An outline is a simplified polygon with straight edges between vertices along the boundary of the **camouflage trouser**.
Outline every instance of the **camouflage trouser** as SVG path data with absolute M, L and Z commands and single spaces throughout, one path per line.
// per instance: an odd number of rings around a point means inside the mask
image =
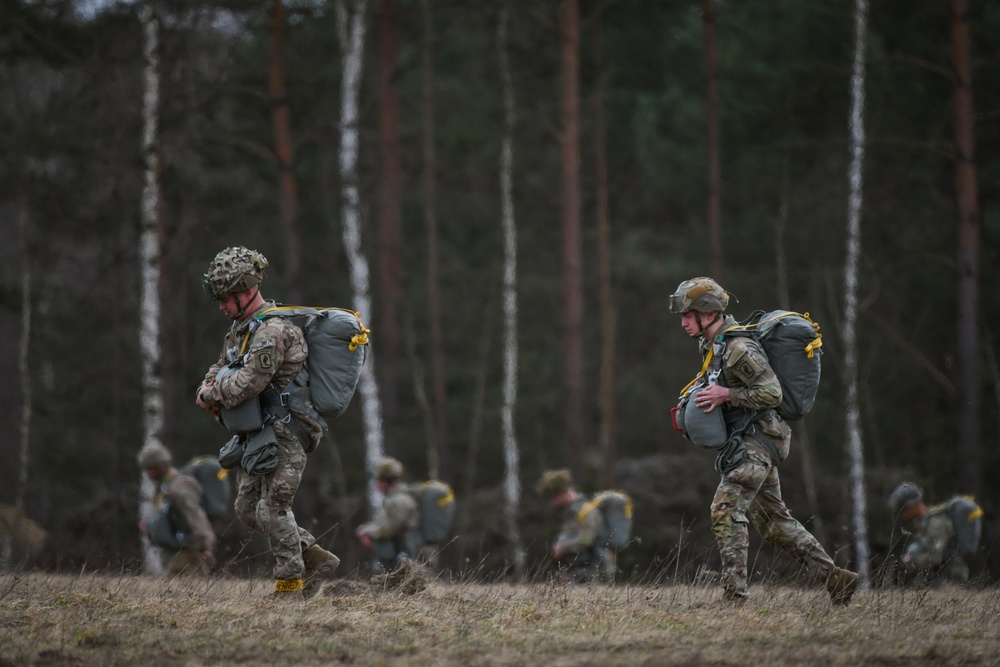
M 302 477 L 306 463 L 306 455 L 301 444 L 279 423 L 276 429 L 278 437 L 278 466 L 272 473 L 262 476 L 249 476 L 240 471 L 237 495 L 234 505 L 236 515 L 247 525 L 267 538 L 276 562 L 273 572 L 275 579 L 301 579 L 305 569 L 301 551 L 315 544 L 315 538 L 307 531 L 297 525 L 291 506 Z
M 819 543 L 790 513 L 782 500 L 777 467 L 773 466 L 767 453 L 753 446 L 748 442 L 747 453 L 742 463 L 723 476 L 711 506 L 712 528 L 717 540 L 721 555 L 723 586 L 729 596 L 746 596 L 748 592 L 748 578 L 747 565 L 749 542 L 748 518 L 766 541 L 784 550 L 805 566 L 809 574 L 818 580 L 824 580 L 835 564 Z
M 209 568 L 197 547 L 185 547 L 185 548 L 173 554 L 170 558 L 167 567 L 167 572 L 171 574 L 190 574 L 207 575 L 209 572 Z

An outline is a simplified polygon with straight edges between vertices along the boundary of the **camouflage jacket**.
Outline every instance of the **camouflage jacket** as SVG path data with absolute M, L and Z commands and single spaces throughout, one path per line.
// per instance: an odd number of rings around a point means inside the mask
M 153 504 L 160 510 L 173 510 L 184 526 L 174 525 L 174 529 L 188 534 L 186 547 L 195 548 L 199 551 L 213 551 L 216 540 L 210 521 L 201 505 L 202 488 L 195 478 L 171 468 L 160 485 Z
M 416 501 L 408 491 L 406 486 L 399 484 L 385 496 L 382 507 L 374 520 L 362 526 L 361 531 L 372 539 L 389 539 L 407 531 L 416 530 L 419 525 L 420 516 Z
M 781 385 L 759 343 L 749 336 L 725 336 L 720 334 L 712 341 L 713 357 L 708 369 L 709 381 L 729 388 L 730 397 L 727 407 L 760 411 L 755 426 L 769 438 L 776 451 L 779 461 L 787 457 L 789 449 L 791 429 L 774 409 L 782 403 Z M 720 332 L 739 324 L 734 317 L 727 314 Z M 708 354 L 709 344 L 702 338 L 699 343 L 703 357 Z M 754 447 L 752 434 L 747 447 Z
M 591 504 L 586 496 L 580 494 L 566 509 L 565 519 L 555 546 L 564 553 L 580 553 L 592 548 L 603 530 L 604 522 L 602 512 L 595 504 Z
M 209 405 L 232 408 L 262 393 L 272 381 L 279 390 L 284 388 L 296 377 L 306 361 L 308 350 L 303 331 L 287 318 L 275 317 L 262 320 L 257 318 L 257 314 L 276 305 L 274 301 L 268 301 L 244 319 L 234 322 L 226 336 L 218 361 L 209 368 L 204 377 L 205 381 L 214 381 L 219 371 L 234 360 L 242 358 L 243 366 L 238 372 L 227 375 L 201 394 L 203 401 Z M 315 444 L 322 436 L 323 430 L 319 423 L 304 413 L 293 411 L 296 417 L 307 429 Z

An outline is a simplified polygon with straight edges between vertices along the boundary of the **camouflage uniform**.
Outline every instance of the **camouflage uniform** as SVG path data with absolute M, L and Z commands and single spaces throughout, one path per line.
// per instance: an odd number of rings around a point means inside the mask
M 607 540 L 603 534 L 605 523 L 601 509 L 594 504 L 583 494 L 577 496 L 571 504 L 566 507 L 563 525 L 554 546 L 563 556 L 560 560 L 560 566 L 568 570 L 571 578 L 577 581 L 586 581 L 596 577 L 614 574 L 614 555 L 607 547 Z
M 749 337 L 716 337 L 709 377 L 730 389 L 730 401 L 726 408 L 744 408 L 759 412 L 759 416 L 742 438 L 735 440 L 721 451 L 716 461 L 716 469 L 723 475 L 711 505 L 712 528 L 720 550 L 724 591 L 728 599 L 743 599 L 749 594 L 747 565 L 749 542 L 748 522 L 752 522 L 765 541 L 784 550 L 801 563 L 812 577 L 826 582 L 832 596 L 834 587 L 842 585 L 835 579 L 842 573 L 816 539 L 792 516 L 782 500 L 777 465 L 788 456 L 791 429 L 775 411 L 782 398 L 781 386 L 759 344 Z M 738 324 L 732 316 L 726 316 L 721 331 Z M 702 354 L 707 355 L 709 346 L 702 337 L 700 344 Z
M 293 415 L 308 434 L 310 442 L 302 443 L 288 426 L 280 421 L 273 423 L 278 443 L 278 468 L 265 476 L 251 476 L 239 471 L 235 510 L 238 517 L 247 525 L 267 537 L 276 562 L 273 575 L 280 580 L 300 580 L 305 572 L 302 551 L 315 545 L 316 540 L 308 531 L 297 525 L 291 506 L 306 466 L 306 449 L 311 451 L 322 437 L 323 427 L 308 414 L 293 411 Z M 202 400 L 209 405 L 230 408 L 260 394 L 272 383 L 281 391 L 293 380 L 302 368 L 307 356 L 307 346 L 301 328 L 284 318 L 257 319 L 257 314 L 276 305 L 269 300 L 243 320 L 235 321 L 225 339 L 219 359 L 205 374 L 205 382 L 214 381 L 218 373 L 232 358 L 243 357 L 245 365 L 239 371 L 225 376 L 201 394 Z
M 385 496 L 382 507 L 374 520 L 361 526 L 358 532 L 371 538 L 375 561 L 374 567 L 376 571 L 394 571 L 405 559 L 416 560 L 420 552 L 421 540 L 418 528 L 420 520 L 419 509 L 415 500 L 404 484 L 396 483 Z
M 961 499 L 956 497 L 940 505 L 933 507 L 922 516 L 913 520 L 914 536 L 903 555 L 903 563 L 909 575 L 922 575 L 926 581 L 936 584 L 947 582 L 964 583 L 968 581 L 970 576 L 969 565 L 959 550 L 954 518 L 951 513 L 952 505 Z
M 202 555 L 202 551 L 213 552 L 216 540 L 211 522 L 201 505 L 202 487 L 195 478 L 172 467 L 167 472 L 159 486 L 153 504 L 157 511 L 168 512 L 175 510 L 186 528 L 186 540 L 184 548 L 176 552 L 160 547 L 171 555 L 167 567 L 169 573 L 176 574 L 181 572 L 206 574 L 209 568 Z

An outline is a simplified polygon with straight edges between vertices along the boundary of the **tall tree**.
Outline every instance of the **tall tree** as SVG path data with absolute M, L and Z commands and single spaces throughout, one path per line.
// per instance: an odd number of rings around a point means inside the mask
M 159 324 L 161 320 L 160 301 L 161 259 L 165 233 L 161 212 L 160 195 L 160 144 L 159 127 L 160 105 L 160 79 L 158 37 L 159 22 L 152 0 L 144 0 L 141 11 L 144 34 L 144 82 L 142 150 L 145 166 L 144 184 L 141 201 L 141 218 L 140 255 L 141 263 L 140 346 L 142 358 L 142 372 L 144 431 L 144 446 L 161 445 L 164 421 L 163 380 L 161 373 L 161 348 Z M 141 472 L 141 494 L 140 517 L 149 518 L 153 510 L 152 501 L 155 491 L 153 482 Z M 157 550 L 144 538 L 145 571 L 158 574 L 163 567 Z
M 597 181 L 596 192 L 597 248 L 599 292 L 599 310 L 601 341 L 600 386 L 600 447 L 602 454 L 602 482 L 607 488 L 615 485 L 615 463 L 617 459 L 616 432 L 617 406 L 615 361 L 616 339 L 616 312 L 612 287 L 611 247 L 609 215 L 609 197 L 604 98 L 606 71 L 604 67 L 604 44 L 602 28 L 598 23 L 596 48 L 598 71 L 593 103 L 595 123 L 594 145 Z
M 377 302 L 379 306 L 375 321 L 380 337 L 380 383 L 387 426 L 385 436 L 388 449 L 393 450 L 393 434 L 397 411 L 397 390 L 396 383 L 400 324 L 398 316 L 402 271 L 401 198 L 401 146 L 399 136 L 400 102 L 398 62 L 399 30 L 396 0 L 381 0 L 380 26 L 381 24 L 379 73 L 380 95 L 379 149 L 381 167 L 378 214 L 378 240 L 377 247 L 379 275 Z
M 507 44 L 507 26 L 509 14 L 509 0 L 502 5 L 498 24 L 497 37 L 503 104 L 503 129 L 501 145 L 500 169 L 501 210 L 504 244 L 503 301 L 504 324 L 503 405 L 501 414 L 505 465 L 504 483 L 505 523 L 508 543 L 512 550 L 512 562 L 515 575 L 520 578 L 524 574 L 525 552 L 519 535 L 518 510 L 520 501 L 519 450 L 515 426 L 515 414 L 518 391 L 517 270 L 517 231 L 513 198 L 513 133 L 515 118 L 514 98 Z
M 19 370 L 22 401 L 20 432 L 20 448 L 18 460 L 18 475 L 14 506 L 23 512 L 28 479 L 32 409 L 32 389 L 30 359 L 31 321 L 32 295 L 31 288 L 31 267 L 29 255 L 27 209 L 25 197 L 22 192 L 18 198 L 17 204 L 18 228 L 22 266 L 21 287 L 21 321 L 19 351 Z
M 722 270 L 723 270 L 721 232 L 721 181 L 720 152 L 721 136 L 719 115 L 718 68 L 718 55 L 716 43 L 716 26 L 714 0 L 703 0 L 703 17 L 705 60 L 707 147 L 708 177 L 708 196 L 706 222 L 709 247 L 709 272 L 716 280 L 723 281 Z
M 855 0 L 855 39 L 851 81 L 851 106 L 849 122 L 851 159 L 848 176 L 849 185 L 847 247 L 847 256 L 845 264 L 845 310 L 843 319 L 846 426 L 853 509 L 852 519 L 858 572 L 863 586 L 867 586 L 869 579 L 869 549 L 864 470 L 864 455 L 858 394 L 857 346 L 856 333 L 858 276 L 861 241 L 860 227 L 863 198 L 863 166 L 865 142 L 864 115 L 868 1 Z
M 283 0 L 273 0 L 270 9 L 272 29 L 271 52 L 268 81 L 268 92 L 272 113 L 275 136 L 275 154 L 277 161 L 279 181 L 279 224 L 285 244 L 285 291 L 288 302 L 297 303 L 301 300 L 301 290 L 298 279 L 301 264 L 300 239 L 296 224 L 298 213 L 298 187 L 293 167 L 294 155 L 290 118 L 290 107 L 286 89 L 283 57 L 285 38 L 285 14 Z
M 425 222 L 427 231 L 427 297 L 430 340 L 432 397 L 433 401 L 434 429 L 433 440 L 430 444 L 429 458 L 437 462 L 437 467 L 429 466 L 428 474 L 433 477 L 446 475 L 447 465 L 447 399 L 445 379 L 445 362 L 439 277 L 439 257 L 436 194 L 436 169 L 434 103 L 433 46 L 434 39 L 431 0 L 421 0 L 421 11 L 423 27 L 421 46 L 422 115 L 423 133 L 423 171 L 422 178 Z
M 565 464 L 575 468 L 584 448 L 583 425 L 584 371 L 583 366 L 583 261 L 581 223 L 580 160 L 579 63 L 580 28 L 578 0 L 560 0 L 560 40 L 561 62 L 560 72 L 562 125 L 560 139 L 562 174 L 561 188 L 564 294 L 564 346 L 565 428 L 564 451 Z
M 341 84 L 341 105 L 339 161 L 342 203 L 342 228 L 344 244 L 348 257 L 355 308 L 364 316 L 371 312 L 368 263 L 361 246 L 362 208 L 358 182 L 359 124 L 359 102 L 364 50 L 366 0 L 338 0 L 335 7 L 343 65 Z M 374 370 L 375 358 L 370 347 L 359 383 L 359 391 L 362 397 L 367 463 L 370 469 L 383 454 L 382 412 L 378 384 Z M 369 500 L 371 508 L 379 507 L 381 496 L 373 482 L 369 484 Z
M 953 107 L 956 149 L 956 194 L 959 217 L 958 250 L 958 347 L 960 396 L 962 404 L 959 426 L 961 481 L 966 492 L 979 494 L 982 483 L 981 425 L 981 346 L 979 334 L 979 231 L 980 223 L 976 167 L 975 110 L 972 79 L 971 35 L 968 0 L 952 0 L 951 34 L 954 77 Z

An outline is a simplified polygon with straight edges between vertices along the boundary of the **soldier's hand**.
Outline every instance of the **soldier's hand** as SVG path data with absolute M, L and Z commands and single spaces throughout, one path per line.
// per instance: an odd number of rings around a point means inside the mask
M 196 405 L 204 410 L 214 414 L 217 412 L 217 408 L 209 405 L 203 400 L 202 393 L 214 386 L 215 382 L 214 380 L 210 381 L 203 381 L 196 393 Z
M 214 556 L 211 551 L 207 550 L 202 550 L 200 553 L 202 558 L 209 567 L 213 567 L 215 564 L 215 560 Z
M 696 397 L 696 405 L 706 413 L 710 413 L 715 407 L 722 405 L 729 401 L 730 395 L 729 388 L 714 384 L 710 384 L 699 391 Z
M 368 549 L 372 549 L 372 541 L 365 531 L 365 526 L 360 526 L 356 531 L 356 535 L 360 542 Z
M 561 560 L 563 555 L 563 551 L 560 545 L 557 544 L 553 546 L 552 551 L 553 558 L 556 560 Z

